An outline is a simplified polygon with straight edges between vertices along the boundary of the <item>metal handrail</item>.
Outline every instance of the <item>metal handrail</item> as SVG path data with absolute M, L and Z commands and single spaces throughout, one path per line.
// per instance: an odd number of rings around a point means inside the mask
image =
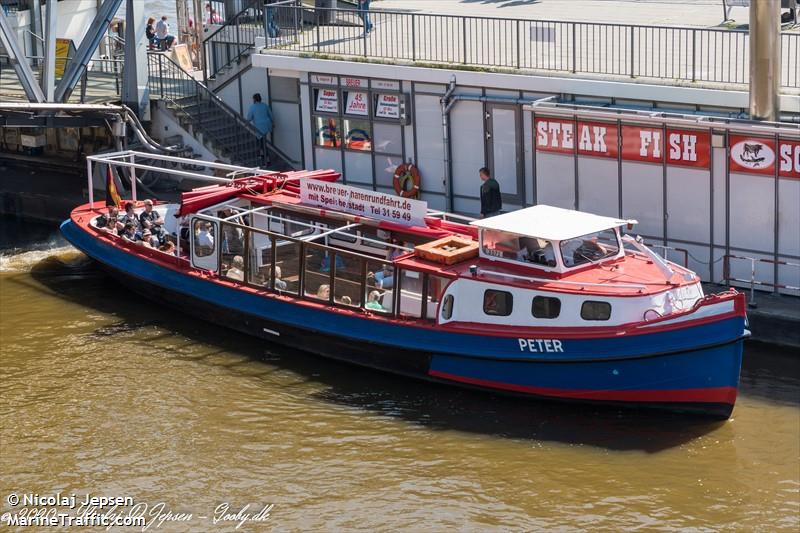
M 766 282 L 756 279 L 756 263 L 765 263 L 777 266 L 779 265 L 800 268 L 800 263 L 796 263 L 780 260 L 726 254 L 724 257 L 723 270 L 723 279 L 729 286 L 731 281 L 742 283 L 749 284 L 749 297 L 748 306 L 754 308 L 758 306 L 755 300 L 755 286 L 771 287 L 775 291 L 782 289 L 800 291 L 800 286 L 794 286 L 783 284 Z M 745 261 L 749 261 L 750 265 L 750 279 L 732 277 L 730 263 L 731 259 Z
M 189 112 L 179 98 L 196 98 L 198 102 L 203 101 L 212 102 L 216 111 L 223 114 L 234 121 L 233 127 L 229 129 L 237 138 L 236 148 L 259 146 L 265 156 L 268 152 L 275 155 L 290 168 L 294 169 L 295 165 L 291 158 L 273 145 L 263 136 L 256 129 L 201 82 L 197 80 L 170 57 L 158 52 L 149 52 L 148 56 L 150 71 L 150 85 L 151 91 L 170 101 L 179 108 L 190 121 L 207 135 L 220 144 L 224 144 L 221 137 L 213 134 L 211 130 Z M 184 85 L 188 84 L 189 89 L 185 92 L 171 91 L 169 87 L 164 87 L 164 62 L 166 62 L 169 74 L 177 75 L 179 79 Z M 158 72 L 154 73 L 152 68 L 157 60 L 156 68 Z
M 589 22 L 581 22 L 407 12 L 377 9 L 369 12 L 376 32 L 370 35 L 359 32 L 359 22 L 338 22 L 355 14 L 352 9 L 310 8 L 300 5 L 273 7 L 283 12 L 283 17 L 301 21 L 293 38 L 266 43 L 266 48 L 320 54 L 406 61 L 414 63 L 434 62 L 455 65 L 609 75 L 630 78 L 640 77 L 679 81 L 742 84 L 748 83 L 748 32 L 738 29 L 700 28 Z M 800 34 L 785 31 L 781 35 L 782 59 L 782 87 L 800 88 L 800 69 L 797 65 L 800 48 Z
M 224 69 L 230 65 L 241 60 L 245 55 L 255 44 L 255 34 L 260 30 L 265 30 L 257 22 L 252 28 L 248 27 L 245 32 L 245 39 L 242 43 L 242 35 L 240 17 L 253 10 L 258 12 L 263 4 L 263 0 L 251 0 L 248 5 L 233 16 L 228 18 L 221 26 L 203 39 L 203 45 L 206 49 L 205 59 L 210 63 L 210 58 L 217 58 L 217 51 L 214 46 L 223 46 L 225 55 L 230 56 L 223 63 L 212 67 L 209 63 L 206 67 L 211 67 L 209 76 L 213 78 Z M 235 42 L 231 43 L 228 38 L 223 43 L 216 40 L 217 36 L 225 37 L 232 27 L 235 32 Z M 229 54 L 230 45 L 235 47 L 233 54 Z M 260 21 L 261 16 L 256 12 L 255 20 Z

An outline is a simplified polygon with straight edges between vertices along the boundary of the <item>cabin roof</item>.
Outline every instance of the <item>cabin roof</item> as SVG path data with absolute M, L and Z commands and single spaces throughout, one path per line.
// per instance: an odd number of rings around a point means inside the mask
M 631 223 L 636 223 L 636 220 L 627 220 L 602 216 L 584 212 L 560 208 L 547 205 L 538 205 L 488 218 L 471 222 L 471 224 L 480 228 L 503 231 L 525 236 L 555 241 L 565 240 Z

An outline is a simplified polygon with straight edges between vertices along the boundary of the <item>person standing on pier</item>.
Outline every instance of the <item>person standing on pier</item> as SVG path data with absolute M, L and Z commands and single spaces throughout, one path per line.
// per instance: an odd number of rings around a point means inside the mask
M 479 171 L 480 178 L 483 182 L 480 188 L 481 214 L 481 218 L 488 218 L 499 214 L 502 207 L 502 202 L 499 184 L 491 175 L 488 168 L 482 167 Z
M 370 0 L 359 0 L 358 11 L 358 16 L 362 19 L 364 26 L 364 35 L 368 34 L 373 30 L 373 25 L 371 22 L 369 14 L 370 4 Z
M 255 93 L 253 96 L 253 103 L 250 108 L 247 115 L 247 120 L 253 124 L 260 134 L 260 139 L 270 134 L 273 128 L 273 118 L 269 106 L 263 102 L 260 93 Z

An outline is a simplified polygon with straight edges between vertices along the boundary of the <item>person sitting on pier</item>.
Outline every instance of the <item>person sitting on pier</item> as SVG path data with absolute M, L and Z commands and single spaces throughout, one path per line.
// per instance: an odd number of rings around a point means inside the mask
M 225 274 L 226 277 L 237 281 L 244 281 L 244 260 L 242 256 L 236 255 L 232 261 L 232 265 Z
M 99 229 L 104 232 L 116 235 L 119 235 L 119 230 L 125 227 L 119 222 L 119 218 L 118 207 L 111 205 L 113 206 L 108 206 L 108 213 L 101 215 L 98 218 L 96 224 Z
M 135 230 L 138 230 L 140 224 L 139 220 L 134 211 L 134 206 L 133 202 L 129 202 L 125 204 L 125 214 L 121 217 L 120 221 L 123 226 L 123 228 L 129 224 L 133 225 Z
M 368 300 L 365 306 L 366 309 L 381 311 L 385 311 L 385 310 L 380 302 L 381 294 L 378 290 L 372 290 L 368 295 Z
M 147 21 L 145 33 L 146 37 L 148 41 L 148 49 L 152 50 L 158 46 L 158 40 L 156 36 L 155 25 L 155 17 L 149 17 Z
M 159 41 L 159 48 L 166 50 L 170 49 L 175 39 L 176 38 L 169 33 L 169 26 L 167 22 L 168 17 L 164 14 L 155 26 L 156 35 Z
M 165 231 L 163 226 L 164 222 L 159 213 L 153 209 L 153 201 L 149 199 L 144 201 L 145 210 L 140 213 L 139 218 L 140 225 L 144 229 L 150 229 L 153 234 L 160 240 L 163 239 Z

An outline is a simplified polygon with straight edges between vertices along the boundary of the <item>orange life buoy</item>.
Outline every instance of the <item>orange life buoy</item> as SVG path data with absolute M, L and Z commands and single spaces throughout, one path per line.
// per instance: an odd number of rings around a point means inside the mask
M 402 197 L 407 198 L 415 198 L 419 194 L 421 178 L 418 169 L 411 163 L 398 165 L 394 173 L 393 180 L 393 186 L 396 193 Z M 409 180 L 411 184 L 409 187 Z

